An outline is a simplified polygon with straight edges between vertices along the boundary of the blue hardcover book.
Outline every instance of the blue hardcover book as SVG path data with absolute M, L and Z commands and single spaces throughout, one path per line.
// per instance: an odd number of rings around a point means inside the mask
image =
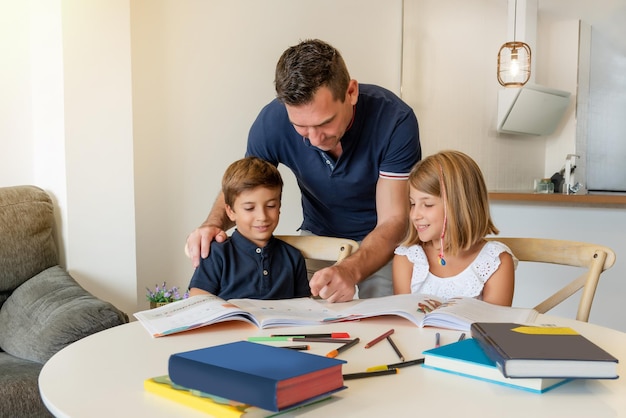
M 537 393 L 542 393 L 554 388 L 568 381 L 567 379 L 529 378 L 519 378 L 513 379 L 505 377 L 495 364 L 485 353 L 475 339 L 466 339 L 461 341 L 428 350 L 423 352 L 425 359 L 423 367 L 429 368 L 507 386 Z
M 342 366 L 344 360 L 329 358 L 313 354 L 245 341 L 236 342 L 170 355 L 168 370 L 170 379 L 176 384 L 224 398 L 252 405 L 272 411 L 280 411 L 306 402 L 314 398 L 325 396 L 345 388 L 343 383 Z

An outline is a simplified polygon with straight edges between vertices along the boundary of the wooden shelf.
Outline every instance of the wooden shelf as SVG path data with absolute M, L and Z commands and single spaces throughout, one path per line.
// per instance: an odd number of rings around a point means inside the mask
M 489 195 L 490 201 L 507 201 L 530 202 L 566 204 L 581 205 L 626 205 L 626 194 L 577 194 L 567 195 L 554 193 L 550 194 L 519 191 L 490 191 Z

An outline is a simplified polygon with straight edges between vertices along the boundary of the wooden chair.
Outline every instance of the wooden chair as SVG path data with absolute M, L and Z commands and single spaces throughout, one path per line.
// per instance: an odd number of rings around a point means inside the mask
M 359 246 L 358 242 L 348 239 L 333 237 L 309 235 L 278 235 L 275 237 L 284 241 L 297 248 L 307 260 L 316 260 L 326 262 L 333 264 L 341 261 L 357 250 Z M 187 246 L 185 244 L 184 251 L 187 257 L 190 257 Z
M 530 262 L 545 263 L 582 268 L 586 270 L 578 277 L 534 307 L 540 313 L 545 313 L 567 299 L 579 290 L 583 288 L 577 311 L 576 320 L 588 322 L 591 307 L 601 273 L 613 266 L 616 256 L 613 250 L 605 246 L 582 242 L 533 238 L 520 238 L 492 237 L 488 239 L 501 242 L 509 247 L 520 262 Z
M 278 235 L 275 237 L 284 241 L 297 248 L 303 255 L 306 259 L 324 261 L 334 263 L 338 263 L 353 253 L 359 248 L 359 244 L 355 240 L 334 237 L 307 235 Z

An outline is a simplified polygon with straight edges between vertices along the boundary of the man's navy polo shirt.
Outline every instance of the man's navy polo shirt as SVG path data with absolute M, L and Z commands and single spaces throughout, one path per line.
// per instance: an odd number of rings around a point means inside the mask
M 302 194 L 303 221 L 301 228 L 318 235 L 336 236 L 362 240 L 377 225 L 376 200 L 376 186 L 379 178 L 398 179 L 406 180 L 412 167 L 421 157 L 417 120 L 413 110 L 393 93 L 378 86 L 360 84 L 353 124 L 341 140 L 343 152 L 337 162 L 326 153 L 310 145 L 309 141 L 298 134 L 290 122 L 284 104 L 275 99 L 263 108 L 250 130 L 246 155 L 258 156 L 276 165 L 281 163 L 293 170 Z
M 203 289 L 226 300 L 240 298 L 265 299 L 280 299 L 310 296 L 310 291 L 304 257 L 296 248 L 276 238 L 272 237 L 264 248 L 259 247 L 235 230 L 229 239 L 221 243 L 214 241 L 211 244 L 209 257 L 201 260 L 192 277 L 189 287 Z

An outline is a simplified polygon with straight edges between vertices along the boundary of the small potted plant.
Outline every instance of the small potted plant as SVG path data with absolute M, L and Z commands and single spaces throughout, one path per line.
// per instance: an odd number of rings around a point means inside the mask
M 150 309 L 154 308 L 165 305 L 165 304 L 180 300 L 185 299 L 189 296 L 188 291 L 181 294 L 176 286 L 174 286 L 170 289 L 167 288 L 165 280 L 160 287 L 157 283 L 154 290 L 147 288 L 147 292 L 146 297 L 150 304 Z

